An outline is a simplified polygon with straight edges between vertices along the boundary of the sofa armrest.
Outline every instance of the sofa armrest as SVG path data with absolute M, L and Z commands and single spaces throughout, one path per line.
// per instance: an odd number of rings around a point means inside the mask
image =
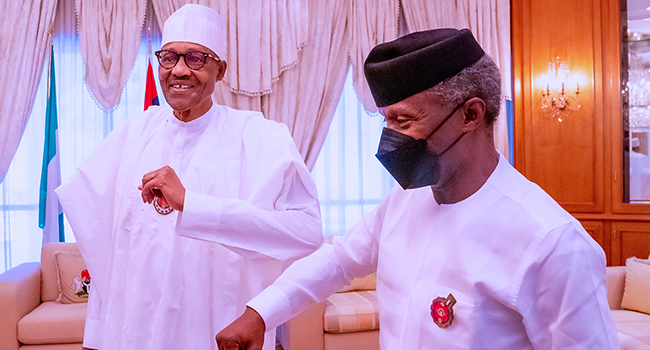
M 277 328 L 277 336 L 284 350 L 323 350 L 324 344 L 324 329 L 323 324 L 324 302 L 321 302 L 310 307 Z
M 606 268 L 607 274 L 607 299 L 611 310 L 616 310 L 621 309 L 621 303 L 624 291 L 625 284 L 626 266 L 610 266 Z
M 24 263 L 0 275 L 0 308 L 2 316 L 0 319 L 0 349 L 7 350 L 17 350 L 20 345 L 17 339 L 17 324 L 19 320 L 38 306 L 41 302 L 40 297 L 41 278 L 40 263 L 37 262 L 33 263 Z

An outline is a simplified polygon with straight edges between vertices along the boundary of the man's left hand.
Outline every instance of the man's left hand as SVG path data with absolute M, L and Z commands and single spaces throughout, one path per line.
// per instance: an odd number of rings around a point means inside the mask
M 151 203 L 156 196 L 161 199 L 174 209 L 182 212 L 183 210 L 185 194 L 185 189 L 174 170 L 170 166 L 165 166 L 160 169 L 149 172 L 143 176 L 142 183 L 138 188 L 142 191 L 142 198 L 145 203 Z

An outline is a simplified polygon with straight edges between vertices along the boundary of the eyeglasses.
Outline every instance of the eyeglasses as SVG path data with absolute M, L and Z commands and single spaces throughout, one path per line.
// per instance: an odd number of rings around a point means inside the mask
M 180 54 L 170 50 L 160 50 L 155 52 L 156 57 L 157 56 L 160 66 L 166 69 L 171 69 L 175 67 L 179 60 L 181 55 L 183 56 L 186 66 L 193 70 L 197 70 L 203 67 L 205 64 L 207 57 L 214 59 L 219 63 L 222 59 L 200 51 L 191 51 L 184 54 Z

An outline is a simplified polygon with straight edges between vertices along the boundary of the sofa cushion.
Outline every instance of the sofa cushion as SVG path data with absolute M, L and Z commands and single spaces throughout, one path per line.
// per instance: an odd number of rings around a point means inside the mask
M 80 252 L 59 251 L 54 252 L 58 278 L 59 295 L 55 302 L 65 304 L 87 302 L 90 289 L 91 279 L 82 256 Z
M 650 349 L 650 315 L 648 315 L 632 311 L 622 310 L 612 310 L 611 315 L 618 333 L 619 342 L 621 343 L 621 350 L 642 350 Z
M 643 260 L 635 258 L 629 258 L 626 262 L 626 272 L 624 292 L 621 303 L 622 308 L 650 314 L 650 284 L 650 264 L 647 260 Z
M 48 243 L 43 245 L 41 252 L 41 299 L 43 302 L 56 300 L 59 295 L 58 278 L 55 261 L 54 252 L 59 251 L 67 251 L 80 252 L 77 243 L 56 243 Z
M 343 333 L 374 330 L 379 329 L 379 304 L 377 300 L 376 291 L 357 291 L 355 292 L 335 293 L 326 300 L 323 316 L 323 324 L 324 332 L 329 333 Z
M 87 303 L 69 304 L 60 304 L 53 302 L 44 302 L 35 309 L 20 320 L 17 325 L 17 337 L 20 342 L 24 344 L 50 344 L 73 343 L 79 343 L 83 341 L 83 334 L 85 323 Z

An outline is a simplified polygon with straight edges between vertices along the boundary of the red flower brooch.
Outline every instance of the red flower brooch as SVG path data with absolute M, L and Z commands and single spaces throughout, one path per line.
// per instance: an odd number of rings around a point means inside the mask
M 435 324 L 442 328 L 446 328 L 450 326 L 452 322 L 454 317 L 453 312 L 453 306 L 456 302 L 456 300 L 450 292 L 447 298 L 442 297 L 438 297 L 434 299 L 431 305 L 431 315 Z
M 166 215 L 172 212 L 174 209 L 170 206 L 161 198 L 155 197 L 153 201 L 153 205 L 155 209 L 158 213 L 162 215 Z

